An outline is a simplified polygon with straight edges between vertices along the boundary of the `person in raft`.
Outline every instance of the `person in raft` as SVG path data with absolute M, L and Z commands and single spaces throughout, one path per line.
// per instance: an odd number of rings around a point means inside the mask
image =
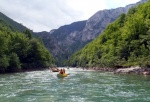
M 65 69 L 60 69 L 60 74 L 64 74 L 65 73 Z
M 60 70 L 60 74 L 63 74 L 63 70 L 61 68 Z
M 65 69 L 63 69 L 63 73 L 65 73 Z

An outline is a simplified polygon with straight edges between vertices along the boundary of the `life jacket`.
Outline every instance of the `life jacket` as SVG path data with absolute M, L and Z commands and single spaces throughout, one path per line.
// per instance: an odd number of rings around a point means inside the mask
M 60 73 L 61 74 L 63 74 L 63 70 L 61 68 Z

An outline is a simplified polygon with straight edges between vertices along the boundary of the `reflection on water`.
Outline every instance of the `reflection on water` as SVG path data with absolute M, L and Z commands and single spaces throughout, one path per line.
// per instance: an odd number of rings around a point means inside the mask
M 94 71 L 90 71 L 79 69 L 73 68 L 69 68 L 71 69 L 66 69 L 66 72 L 71 74 L 67 77 L 63 78 L 58 78 L 57 76 L 57 72 L 53 73 L 48 70 L 42 71 L 37 71 L 21 73 L 9 74 L 0 75 L 0 102 L 149 102 L 150 100 L 150 95 L 149 97 L 150 89 L 150 77 L 148 76 L 134 75 L 118 75 L 111 73 L 102 73 Z

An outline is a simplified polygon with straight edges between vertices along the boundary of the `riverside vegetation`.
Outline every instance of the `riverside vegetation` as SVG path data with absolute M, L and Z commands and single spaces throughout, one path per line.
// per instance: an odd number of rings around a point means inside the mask
M 39 70 L 53 65 L 54 61 L 53 57 L 52 56 L 49 51 L 45 48 L 41 41 L 35 38 L 32 38 L 32 34 L 31 33 L 28 29 L 22 32 L 21 32 L 17 30 L 12 26 L 10 26 L 8 22 L 7 24 L 4 20 L 0 19 L 0 72 L 3 73 L 10 72 L 14 72 L 26 70 Z
M 136 7 L 130 9 L 127 14 L 121 14 L 119 18 L 115 21 L 107 26 L 107 27 L 102 34 L 101 34 L 94 40 L 90 43 L 85 46 L 84 48 L 72 55 L 68 61 L 68 62 L 70 66 L 92 67 L 107 68 L 109 67 L 114 68 L 122 67 L 137 66 L 143 67 L 145 68 L 150 66 L 150 1 L 147 2 Z

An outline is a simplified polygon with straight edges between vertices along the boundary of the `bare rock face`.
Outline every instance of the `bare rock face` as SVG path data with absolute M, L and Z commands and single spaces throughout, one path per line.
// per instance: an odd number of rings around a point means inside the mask
M 118 69 L 114 72 L 117 73 L 121 74 L 119 73 L 123 74 L 121 73 L 125 74 L 134 73 L 138 73 L 142 71 L 142 68 L 138 66 L 133 67 L 125 68 Z
M 116 8 L 118 9 L 105 10 L 99 11 L 90 18 L 87 20 L 86 25 L 82 32 L 82 41 L 85 41 L 83 42 L 94 39 L 96 37 L 101 33 L 102 33 L 104 29 L 105 29 L 107 25 L 117 19 L 121 13 L 125 13 L 128 11 L 124 8 Z
M 125 13 L 127 13 L 130 8 L 133 7 L 134 7 L 140 4 L 149 1 L 147 0 L 142 0 L 138 2 L 137 3 L 128 5 L 124 7 L 120 7 L 115 9 L 105 10 L 101 10 L 96 13 L 90 18 L 87 20 L 86 25 L 82 32 L 81 31 L 82 37 L 82 41 L 85 42 L 89 40 L 93 40 L 95 38 L 100 34 L 102 33 L 105 28 L 106 28 L 108 24 L 116 20 L 120 15 L 120 14 Z

